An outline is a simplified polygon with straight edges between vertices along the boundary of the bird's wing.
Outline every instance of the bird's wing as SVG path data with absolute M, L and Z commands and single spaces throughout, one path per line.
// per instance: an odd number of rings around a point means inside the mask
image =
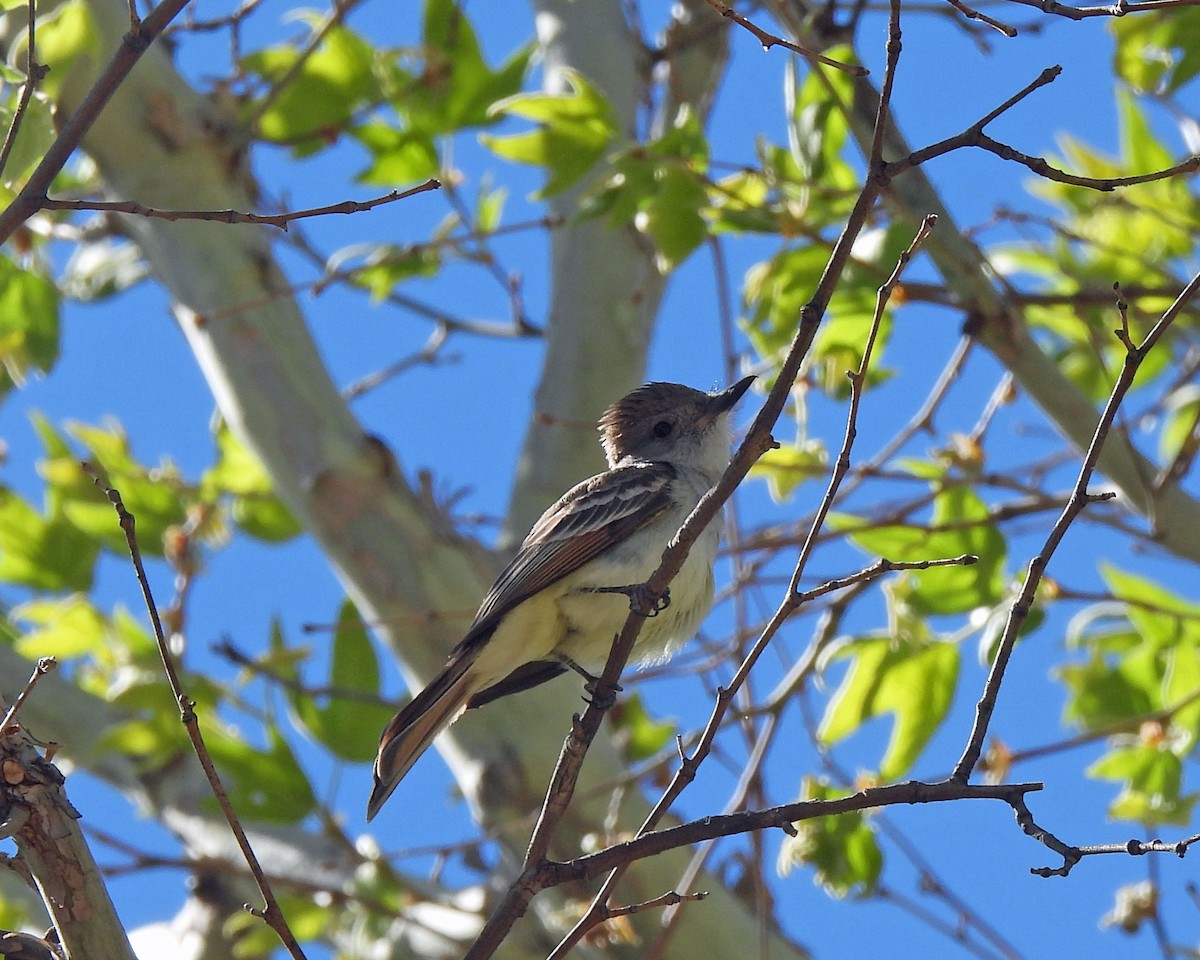
M 665 511 L 672 504 L 669 487 L 677 472 L 665 462 L 634 462 L 596 476 L 577 485 L 550 507 L 534 526 L 514 558 L 501 573 L 482 602 L 472 626 L 460 647 L 489 635 L 501 618 L 518 604 L 609 550 Z

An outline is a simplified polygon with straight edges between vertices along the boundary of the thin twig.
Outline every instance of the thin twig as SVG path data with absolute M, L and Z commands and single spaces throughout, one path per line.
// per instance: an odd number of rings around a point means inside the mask
M 27 23 L 26 80 L 22 87 L 22 91 L 3 144 L 0 148 L 0 178 L 3 175 L 34 92 L 48 71 L 48 67 L 36 61 L 36 0 L 28 0 Z
M 54 670 L 58 664 L 56 658 L 52 656 L 45 656 L 38 660 L 24 688 L 0 721 L 0 735 L 7 731 L 14 722 L 20 709 L 40 679 Z
M 170 221 L 199 220 L 226 223 L 244 223 L 274 226 L 286 232 L 289 223 L 302 219 L 337 214 L 353 214 L 368 211 L 376 207 L 441 188 L 441 182 L 432 178 L 417 186 L 404 190 L 393 190 L 387 194 L 363 201 L 348 200 L 323 206 L 275 214 L 257 214 L 232 210 L 165 210 L 148 207 L 133 200 L 112 201 L 69 200 L 46 198 L 42 204 L 43 209 L 71 211 L 95 211 L 127 214 Z
M 461 358 L 457 354 L 442 356 L 441 351 L 447 340 L 449 331 L 445 325 L 437 325 L 424 346 L 417 352 L 392 363 L 382 369 L 357 379 L 341 391 L 343 399 L 352 401 L 412 368 L 422 365 L 430 366 L 457 362 Z
M 762 29 L 719 0 L 706 0 L 721 16 L 736 23 L 751 33 L 762 45 L 764 50 L 768 50 L 773 46 L 780 46 L 813 61 L 818 62 L 857 77 L 867 76 L 869 72 L 864 66 L 848 64 L 834 60 Z
M 949 0 L 947 1 L 967 19 L 981 22 L 993 28 L 1009 38 L 1015 38 L 1018 34 L 1017 29 L 967 6 L 959 0 Z
M 75 112 L 67 121 L 18 195 L 0 214 L 0 243 L 7 241 L 21 224 L 41 208 L 51 184 L 115 91 L 153 41 L 188 2 L 188 0 L 162 0 L 137 28 L 124 35 L 120 45 Z
M 1141 2 L 1130 2 L 1119 0 L 1110 5 L 1087 7 L 1072 7 L 1053 0 L 1010 0 L 1010 2 L 1034 7 L 1045 13 L 1077 21 L 1095 17 L 1108 17 L 1119 18 L 1129 14 L 1195 6 L 1200 5 L 1200 0 L 1141 0 Z
M 734 836 L 756 830 L 775 828 L 794 834 L 793 824 L 818 818 L 889 806 L 973 800 L 998 800 L 1010 805 L 1023 804 L 1024 794 L 1043 790 L 1043 784 L 1034 782 L 999 785 L 969 784 L 946 780 L 935 783 L 913 781 L 866 788 L 842 798 L 803 800 L 764 809 L 721 816 L 710 816 L 646 834 L 569 861 L 547 864 L 548 885 L 590 879 L 608 871 L 675 849 L 722 837 Z
M 1035 747 L 1007 752 L 1004 758 L 1004 766 L 1006 770 L 1019 763 L 1089 745 L 1116 735 L 1136 730 L 1147 724 L 1165 723 L 1171 720 L 1175 714 L 1200 700 L 1200 688 L 1170 706 L 1145 714 L 1111 723 L 1060 741 Z
M 976 147 L 989 151 L 1006 160 L 1022 164 L 1036 174 L 1047 179 L 1106 192 L 1137 184 L 1153 182 L 1200 170 L 1200 155 L 1193 156 L 1171 167 L 1147 173 L 1121 177 L 1102 178 L 1088 177 L 1072 174 L 1054 167 L 1043 158 L 1027 155 L 986 135 L 983 131 L 987 125 L 1035 91 L 1057 79 L 1063 68 L 1057 65 L 1045 69 L 1029 84 L 994 110 L 961 133 L 911 153 L 908 157 L 888 164 L 886 170 L 889 180 L 902 172 L 964 147 Z
M 1086 491 L 1099 458 L 1101 449 L 1126 394 L 1131 387 L 1143 359 L 1164 334 L 1184 306 L 1200 288 L 1200 274 L 1196 274 L 1139 345 L 1133 345 L 1125 322 L 1115 334 L 1126 344 L 1126 354 L 1120 375 L 1114 385 L 1082 462 L 1072 494 L 1037 556 L 1031 560 L 1021 592 L 1012 605 L 983 693 L 976 706 L 975 720 L 962 755 L 955 768 L 952 779 L 965 782 L 970 776 L 979 758 L 1007 665 L 1020 630 L 1030 612 L 1036 592 L 1048 564 L 1070 525 L 1088 504 L 1115 497 L 1114 493 L 1091 495 Z
M 782 624 L 803 603 L 883 570 L 889 562 L 882 559 L 870 570 L 841 581 L 835 581 L 802 595 L 796 587 L 842 477 L 849 468 L 849 451 L 856 435 L 858 404 L 886 302 L 898 283 L 901 272 L 924 241 L 937 218 L 927 217 L 913 242 L 901 257 L 893 273 L 880 289 L 874 319 L 858 370 L 852 374 L 852 397 L 843 447 L 825 495 L 811 525 L 809 535 L 801 551 L 786 597 L 742 662 L 728 686 L 718 690 L 717 701 L 697 745 L 690 756 L 685 756 L 673 779 L 639 829 L 637 836 L 642 836 L 654 829 L 679 795 L 694 778 L 699 765 L 708 754 L 730 704 L 747 676 Z M 608 877 L 584 916 L 550 954 L 548 960 L 560 960 L 590 929 L 595 917 L 600 915 L 623 871 L 618 868 Z M 974 562 L 974 557 L 950 560 L 920 561 L 916 563 L 934 565 Z
M 115 509 L 153 628 L 164 671 L 180 712 L 180 717 L 214 795 L 239 846 L 264 902 L 262 909 L 246 906 L 247 911 L 263 919 L 276 933 L 294 960 L 305 960 L 305 955 L 290 929 L 263 870 L 242 827 L 204 742 L 195 710 L 195 702 L 188 697 L 183 688 L 148 581 L 136 536 L 134 515 L 127 510 L 118 490 L 107 485 L 91 465 L 85 462 L 82 466 Z

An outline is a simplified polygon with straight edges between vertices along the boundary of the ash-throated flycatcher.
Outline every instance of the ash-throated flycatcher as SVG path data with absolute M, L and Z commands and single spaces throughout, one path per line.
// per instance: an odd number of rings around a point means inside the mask
M 703 496 L 717 482 L 727 465 L 732 432 L 730 412 L 755 378 L 749 377 L 713 395 L 674 383 L 647 383 L 608 408 L 598 424 L 610 469 L 575 486 L 544 513 L 486 595 L 467 634 L 452 651 L 443 670 L 394 717 L 383 732 L 374 767 L 374 785 L 366 812 L 371 820 L 418 757 L 462 711 L 532 687 L 573 668 L 582 673 L 601 670 L 630 609 L 631 597 L 657 568 L 668 543 Z M 700 534 L 656 613 L 647 620 L 634 646 L 630 661 L 664 659 L 695 632 L 711 607 L 719 525 L 713 522 Z

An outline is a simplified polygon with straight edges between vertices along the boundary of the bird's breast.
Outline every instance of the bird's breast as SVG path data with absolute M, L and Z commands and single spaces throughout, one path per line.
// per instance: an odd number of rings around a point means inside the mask
M 570 657 L 585 668 L 599 670 L 608 657 L 614 638 L 623 626 L 630 609 L 629 595 L 615 592 L 596 592 L 598 588 L 631 587 L 645 582 L 658 567 L 666 541 L 659 532 L 643 541 L 642 531 L 570 576 L 557 605 L 565 632 L 555 652 Z M 717 550 L 719 534 L 713 524 L 701 534 L 669 588 L 669 605 L 647 618 L 636 641 L 630 662 L 650 663 L 666 659 L 698 629 L 712 605 L 714 586 L 712 569 Z

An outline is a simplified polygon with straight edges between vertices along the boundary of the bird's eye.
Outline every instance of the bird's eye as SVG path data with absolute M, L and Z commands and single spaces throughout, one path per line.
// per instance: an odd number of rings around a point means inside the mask
M 665 438 L 672 432 L 673 424 L 667 420 L 663 420 L 656 423 L 653 429 L 654 435 L 659 438 Z

